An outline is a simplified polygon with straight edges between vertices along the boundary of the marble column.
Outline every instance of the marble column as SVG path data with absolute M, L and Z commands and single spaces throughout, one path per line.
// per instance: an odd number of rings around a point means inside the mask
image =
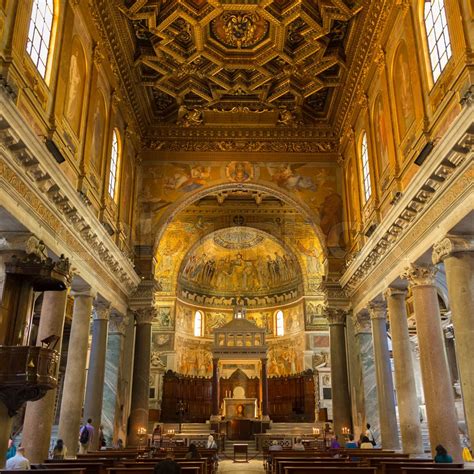
M 358 400 L 357 405 L 362 412 L 357 414 L 359 429 L 363 434 L 366 429 L 366 423 L 370 424 L 376 438 L 379 439 L 380 425 L 378 407 L 376 375 L 374 357 L 372 331 L 370 317 L 366 309 L 353 317 L 355 339 L 358 357 L 360 358 L 361 374 L 361 378 L 354 380 L 355 387 L 354 391 L 354 395 Z
M 212 377 L 212 417 L 219 417 L 219 377 L 218 368 L 219 358 L 213 358 L 212 361 L 213 366 Z
M 269 419 L 268 400 L 268 386 L 267 363 L 267 359 L 263 358 L 265 359 L 261 359 L 261 369 L 262 391 L 262 419 Z
M 416 454 L 423 453 L 423 443 L 419 418 L 419 408 L 416 387 L 412 356 L 412 350 L 409 336 L 406 306 L 406 291 L 395 288 L 388 288 L 384 294 L 387 302 L 392 340 L 392 348 L 395 370 L 395 377 L 400 424 L 403 452 L 409 454 Z
M 84 408 L 84 421 L 90 418 L 95 431 L 95 435 L 90 444 L 90 450 L 95 450 L 99 449 L 99 438 L 98 434 L 101 423 L 103 394 L 104 387 L 105 365 L 107 342 L 108 324 L 110 313 L 110 305 L 99 303 L 94 306 L 92 314 L 93 318 L 92 331 L 92 341 L 89 360 L 89 366 L 87 376 L 86 390 Z
M 471 440 L 474 439 L 474 365 L 472 361 L 472 349 L 474 338 L 474 237 L 448 236 L 440 242 L 435 244 L 433 252 L 433 263 L 444 262 L 453 323 L 456 353 L 467 427 Z
M 102 420 L 103 427 L 106 440 L 109 446 L 113 443 L 115 435 L 115 429 L 120 413 L 118 413 L 117 401 L 119 378 L 119 373 L 122 363 L 123 344 L 126 328 L 128 323 L 128 319 L 119 314 L 115 313 L 111 315 L 109 322 L 109 330 L 107 346 L 105 369 Z
M 385 302 L 369 302 L 368 309 L 371 319 L 376 373 L 377 389 L 377 395 L 379 410 L 381 441 L 382 448 L 392 450 L 400 449 L 398 434 L 394 391 L 390 357 L 387 336 L 386 306 Z
M 136 328 L 134 362 L 132 392 L 131 407 L 128 441 L 128 446 L 139 446 L 140 440 L 137 433 L 139 429 L 148 428 L 148 418 L 150 375 L 151 337 L 151 325 L 155 312 L 154 308 L 145 308 L 135 311 Z
M 338 435 L 342 435 L 342 427 L 351 429 L 351 406 L 349 394 L 349 389 L 346 350 L 345 323 L 347 312 L 341 309 L 327 308 L 326 312 L 329 324 L 330 332 L 331 377 L 332 389 L 332 399 L 334 432 Z
M 461 448 L 458 429 L 457 418 L 454 402 L 454 397 L 444 344 L 437 290 L 435 280 L 436 268 L 432 266 L 411 265 L 407 267 L 401 276 L 409 281 L 411 290 L 413 294 L 414 308 L 419 343 L 420 361 L 426 406 L 432 454 L 435 455 L 435 447 L 439 444 L 443 445 L 452 456 L 455 462 L 462 462 Z
M 74 455 L 77 451 L 78 447 L 78 435 L 80 427 L 86 377 L 86 370 L 88 343 L 88 339 L 92 309 L 92 305 L 95 294 L 90 290 L 83 290 L 81 291 L 73 291 L 74 301 L 73 315 L 64 383 L 60 412 L 58 435 L 58 439 L 63 439 L 64 443 L 67 448 L 70 455 Z
M 54 419 L 54 414 L 56 395 L 56 389 L 49 390 L 43 398 L 37 401 L 27 403 L 26 408 L 22 436 L 22 444 L 26 451 L 26 454 L 31 463 L 41 463 L 48 458 L 48 454 L 50 446 L 51 431 Z M 56 351 L 61 352 L 62 336 L 63 332 L 68 291 L 56 291 L 44 292 L 37 338 L 37 345 L 41 345 L 41 340 L 53 335 L 59 336 L 59 340 L 56 346 Z M 59 363 L 57 369 L 59 371 Z

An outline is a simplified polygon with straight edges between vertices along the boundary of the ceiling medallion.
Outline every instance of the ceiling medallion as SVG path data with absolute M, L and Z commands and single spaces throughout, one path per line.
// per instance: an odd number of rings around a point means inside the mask
M 265 38 L 269 28 L 269 23 L 256 13 L 250 12 L 226 12 L 212 21 L 211 25 L 212 31 L 216 39 L 224 45 L 231 48 L 250 48 L 258 44 L 261 40 Z

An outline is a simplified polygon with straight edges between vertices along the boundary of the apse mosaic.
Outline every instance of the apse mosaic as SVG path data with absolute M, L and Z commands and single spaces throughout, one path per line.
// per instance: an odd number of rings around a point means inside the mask
M 208 294 L 235 294 L 235 295 L 272 292 L 287 286 L 295 286 L 300 278 L 300 271 L 296 257 L 274 241 L 263 234 L 248 228 L 241 230 L 238 226 L 218 231 L 198 245 L 185 259 L 181 268 L 180 277 L 180 284 L 188 288 L 198 289 Z

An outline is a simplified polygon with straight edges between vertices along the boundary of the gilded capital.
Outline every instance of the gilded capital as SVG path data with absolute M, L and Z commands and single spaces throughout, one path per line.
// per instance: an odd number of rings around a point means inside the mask
M 432 260 L 434 264 L 440 263 L 446 258 L 453 255 L 453 254 L 465 252 L 472 252 L 474 249 L 474 240 L 473 236 L 467 236 L 447 235 L 444 239 L 438 242 L 433 245 Z
M 149 307 L 147 308 L 141 308 L 134 311 L 135 318 L 137 325 L 147 324 L 151 324 L 154 318 L 156 313 L 156 309 L 153 307 Z
M 346 323 L 347 311 L 342 309 L 334 308 L 326 308 L 325 311 L 325 315 L 328 320 L 329 325 L 343 325 Z
M 354 326 L 355 334 L 371 333 L 371 321 L 368 313 L 364 311 L 353 316 L 353 322 Z
M 387 315 L 387 307 L 385 301 L 371 301 L 367 306 L 371 320 L 381 320 L 381 319 L 385 320 Z
M 406 267 L 400 277 L 409 281 L 411 287 L 419 286 L 424 285 L 435 285 L 435 277 L 437 272 L 437 268 L 432 265 L 418 265 L 412 264 Z
M 111 311 L 110 303 L 99 303 L 95 302 L 94 305 L 92 313 L 93 318 L 94 322 L 96 320 L 103 320 L 108 321 L 110 317 Z

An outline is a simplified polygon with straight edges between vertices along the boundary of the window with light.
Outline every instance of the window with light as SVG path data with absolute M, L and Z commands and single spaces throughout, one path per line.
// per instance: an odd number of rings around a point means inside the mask
M 436 82 L 449 60 L 452 54 L 449 32 L 446 18 L 446 14 L 444 0 L 430 0 L 425 1 L 424 12 L 424 20 L 428 43 L 428 49 L 433 77 L 433 81 Z
M 36 67 L 41 76 L 45 79 L 47 68 L 47 64 L 51 40 L 51 35 L 54 13 L 54 0 L 34 0 L 30 20 L 26 50 Z
M 361 157 L 362 165 L 363 183 L 365 202 L 366 202 L 370 199 L 372 191 L 371 188 L 370 172 L 369 161 L 368 149 L 367 138 L 367 134 L 364 132 L 361 143 Z
M 279 310 L 276 314 L 276 335 L 279 336 L 283 336 L 284 334 L 284 316 L 283 311 Z
M 108 190 L 109 194 L 112 199 L 115 199 L 117 178 L 117 174 L 119 158 L 119 145 L 117 133 L 114 129 L 112 138 L 111 157 L 110 162 L 109 181 Z
M 202 335 L 203 321 L 203 315 L 201 311 L 197 311 L 195 312 L 194 321 L 194 336 L 197 337 L 201 337 Z

